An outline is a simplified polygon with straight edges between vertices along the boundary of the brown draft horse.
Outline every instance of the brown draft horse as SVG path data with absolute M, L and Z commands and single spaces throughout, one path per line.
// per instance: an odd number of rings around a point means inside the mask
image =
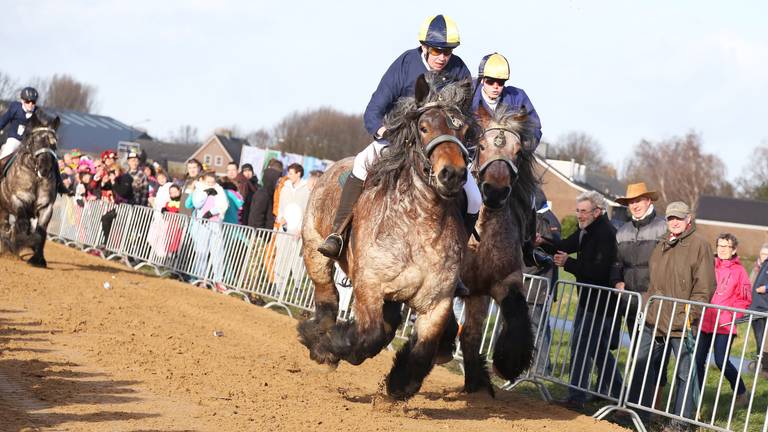
M 532 210 L 532 199 L 537 180 L 533 172 L 533 153 L 524 144 L 535 138 L 525 113 L 500 110 L 491 115 L 481 106 L 476 115 L 483 130 L 479 139 L 473 171 L 479 184 L 484 204 L 478 220 L 478 229 L 481 241 L 471 240 L 462 271 L 462 280 L 471 292 L 465 300 L 465 320 L 460 338 L 465 370 L 465 392 L 475 392 L 484 389 L 494 395 L 484 357 L 479 353 L 483 335 L 483 324 L 486 314 L 489 294 L 500 306 L 503 322 L 493 353 L 493 365 L 497 374 L 508 380 L 514 380 L 530 366 L 534 349 L 529 314 L 523 289 L 522 266 L 522 245 L 535 223 L 535 214 Z
M 415 330 L 407 344 L 398 352 L 386 381 L 387 394 L 394 399 L 408 399 L 416 393 L 433 366 L 438 344 L 451 312 L 452 299 L 468 239 L 462 220 L 464 210 L 463 187 L 466 180 L 468 152 L 462 142 L 468 130 L 474 127 L 474 119 L 461 113 L 471 97 L 469 82 L 451 83 L 438 90 L 431 84 L 437 77 L 431 75 L 417 79 L 414 98 L 402 98 L 385 120 L 388 129 L 386 138 L 392 143 L 373 166 L 364 190 L 355 207 L 350 241 L 339 264 L 355 286 L 354 320 L 347 322 L 337 322 L 339 296 L 333 281 L 333 262 L 316 251 L 331 228 L 335 205 L 340 196 L 340 184 L 351 169 L 352 157 L 337 162 L 320 178 L 311 195 L 302 230 L 304 260 L 308 273 L 315 285 L 315 316 L 299 324 L 299 339 L 309 350 L 311 358 L 319 363 L 334 366 L 341 360 L 357 365 L 379 353 L 393 338 L 401 322 L 401 302 L 418 312 Z

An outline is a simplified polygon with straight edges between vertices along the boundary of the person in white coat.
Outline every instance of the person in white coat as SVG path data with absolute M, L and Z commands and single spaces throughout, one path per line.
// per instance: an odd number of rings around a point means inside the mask
M 301 246 L 300 232 L 310 193 L 308 182 L 303 178 L 304 170 L 300 164 L 295 163 L 288 166 L 287 173 L 287 180 L 280 191 L 276 224 L 280 226 L 280 230 L 287 234 L 277 234 L 276 245 L 276 259 L 275 272 L 278 289 L 282 292 L 289 276 L 291 276 L 295 286 L 299 285 L 304 274 L 302 258 L 300 254 Z

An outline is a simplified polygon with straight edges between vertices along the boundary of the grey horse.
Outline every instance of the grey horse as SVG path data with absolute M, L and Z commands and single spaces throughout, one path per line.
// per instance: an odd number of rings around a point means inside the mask
M 57 136 L 56 131 L 60 123 L 59 116 L 51 120 L 40 112 L 36 112 L 28 121 L 23 139 L 13 162 L 0 182 L 0 238 L 0 252 L 4 243 L 10 247 L 12 251 L 17 252 L 22 237 L 30 238 L 34 254 L 27 262 L 33 266 L 46 267 L 47 263 L 44 257 L 44 249 L 47 233 L 47 227 L 52 215 L 56 194 L 56 180 L 55 176 Z M 11 226 L 8 215 L 14 215 L 15 223 Z M 35 229 L 32 231 L 32 219 L 36 219 Z

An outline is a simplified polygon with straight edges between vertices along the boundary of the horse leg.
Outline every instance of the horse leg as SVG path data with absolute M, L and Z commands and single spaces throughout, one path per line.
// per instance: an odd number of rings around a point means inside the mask
M 459 326 L 452 307 L 449 313 L 446 325 L 439 343 L 435 361 L 436 364 L 443 364 L 452 360 L 456 347 L 456 340 L 459 330 Z
M 6 252 L 4 250 L 10 249 L 11 241 L 10 237 L 11 231 L 9 220 L 9 213 L 0 204 L 0 253 Z
M 493 359 L 494 369 L 504 378 L 511 381 L 515 380 L 530 367 L 533 359 L 534 347 L 534 339 L 531 328 L 531 323 L 526 300 L 522 292 L 523 286 L 521 272 L 515 272 L 510 275 L 500 284 L 492 288 L 492 295 L 500 306 L 503 319 L 503 326 L 496 343 Z
M 393 399 L 402 400 L 408 399 L 418 392 L 425 378 L 430 372 L 434 366 L 435 354 L 448 318 L 451 311 L 451 296 L 440 301 L 424 314 L 420 313 L 415 324 L 415 329 L 406 345 L 401 348 L 396 355 L 393 366 L 386 381 L 388 395 Z
M 309 349 L 311 359 L 321 364 L 338 364 L 339 358 L 331 353 L 327 348 L 327 343 L 321 343 L 321 340 L 327 337 L 327 332 L 336 325 L 339 306 L 339 295 L 333 279 L 333 261 L 319 254 L 310 242 L 304 242 L 303 249 L 306 269 L 308 274 L 315 286 L 315 312 L 312 318 L 299 323 L 297 327 L 300 342 Z
M 44 248 L 47 237 L 47 226 L 52 216 L 53 206 L 52 204 L 48 204 L 38 212 L 37 223 L 35 231 L 39 238 L 36 239 L 34 247 L 34 255 L 29 259 L 28 263 L 34 266 L 43 268 L 47 267 L 47 262 L 44 257 Z
M 354 365 L 359 365 L 368 358 L 375 357 L 393 338 L 402 320 L 401 303 L 385 301 L 377 307 L 369 304 L 364 297 L 357 297 L 355 304 L 355 316 L 354 320 L 337 324 L 327 333 L 327 337 L 321 340 L 321 348 Z
M 486 365 L 486 357 L 480 351 L 484 335 L 484 323 L 488 306 L 488 297 L 484 295 L 473 295 L 464 299 L 465 303 L 465 318 L 460 338 L 462 353 L 464 361 L 464 376 L 465 380 L 464 391 L 468 393 L 472 393 L 486 390 L 493 398 L 495 394 Z

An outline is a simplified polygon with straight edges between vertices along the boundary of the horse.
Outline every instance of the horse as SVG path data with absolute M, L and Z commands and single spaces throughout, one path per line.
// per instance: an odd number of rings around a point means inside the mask
M 483 326 L 488 304 L 488 295 L 500 305 L 503 322 L 493 353 L 493 366 L 496 373 L 507 380 L 513 381 L 531 365 L 533 354 L 533 337 L 523 284 L 523 244 L 535 229 L 535 211 L 533 211 L 532 198 L 538 181 L 533 172 L 533 154 L 525 144 L 535 139 L 532 127 L 524 113 L 502 108 L 491 114 L 481 106 L 475 114 L 482 129 L 477 142 L 477 151 L 473 168 L 484 202 L 476 227 L 481 239 L 472 238 L 462 269 L 462 280 L 471 293 L 465 299 L 465 319 L 459 339 L 464 360 L 465 383 L 464 391 L 470 393 L 486 390 L 491 396 L 495 395 L 480 347 L 483 339 Z M 449 327 L 447 335 L 456 332 Z
M 5 237 L 12 250 L 17 248 L 21 236 L 31 236 L 34 253 L 28 261 L 29 264 L 38 267 L 46 267 L 47 263 L 44 257 L 44 249 L 47 233 L 47 227 L 52 215 L 56 194 L 56 182 L 54 170 L 57 159 L 56 151 L 57 139 L 56 131 L 60 123 L 58 116 L 51 120 L 38 111 L 29 118 L 21 144 L 16 154 L 15 159 L 0 183 L 0 235 Z M 13 227 L 9 221 L 9 214 L 16 218 Z M 31 221 L 36 218 L 36 226 L 33 233 Z
M 465 202 L 463 190 L 468 168 L 468 151 L 462 141 L 469 130 L 477 127 L 466 106 L 471 99 L 471 87 L 469 81 L 449 83 L 438 90 L 439 76 L 428 74 L 417 79 L 414 97 L 401 98 L 385 119 L 386 137 L 391 143 L 373 165 L 361 196 L 354 208 L 350 240 L 338 263 L 354 285 L 354 320 L 337 323 L 339 296 L 333 281 L 333 261 L 320 254 L 317 249 L 331 229 L 334 203 L 339 201 L 342 182 L 351 170 L 352 157 L 337 162 L 319 179 L 311 195 L 302 228 L 303 254 L 308 274 L 315 285 L 315 317 L 298 324 L 299 341 L 308 348 L 311 359 L 335 368 L 342 359 L 356 366 L 379 353 L 393 339 L 402 319 L 401 304 L 407 304 L 419 314 L 409 341 L 398 352 L 386 380 L 387 395 L 394 400 L 406 400 L 416 393 L 433 366 L 438 343 L 451 311 L 453 293 L 457 283 L 468 237 L 463 221 Z

